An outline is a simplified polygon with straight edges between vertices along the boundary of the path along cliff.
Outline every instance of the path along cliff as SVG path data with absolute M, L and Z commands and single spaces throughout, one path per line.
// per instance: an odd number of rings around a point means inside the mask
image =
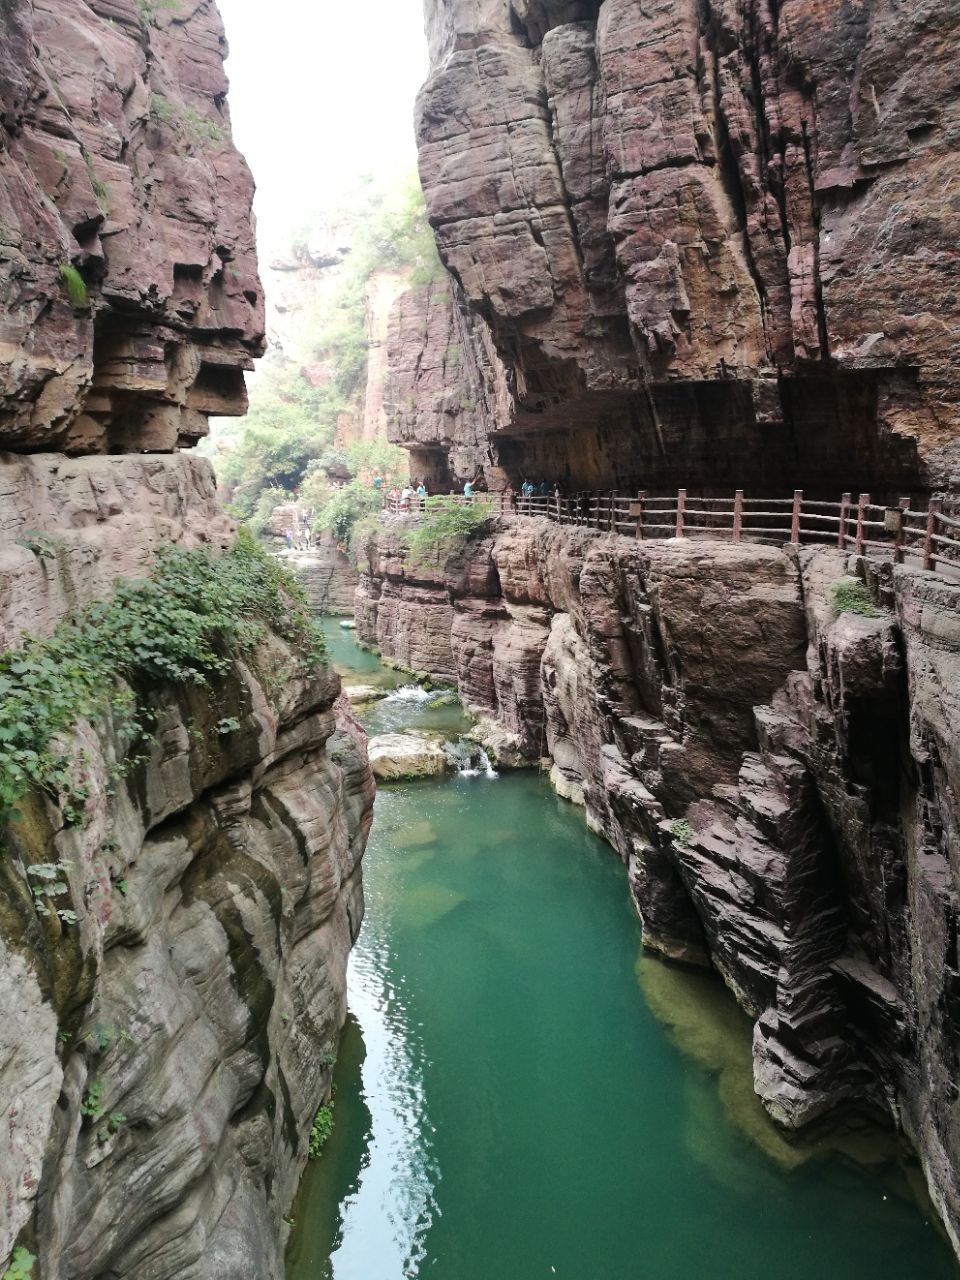
M 345 964 L 364 912 L 360 868 L 374 793 L 363 740 L 297 598 L 224 516 L 209 463 L 182 451 L 206 433 L 208 417 L 245 411 L 244 371 L 263 348 L 263 308 L 251 220 L 252 178 L 230 139 L 223 30 L 213 0 L 150 4 L 137 0 L 10 0 L 0 7 L 0 892 L 0 1270 L 32 1254 L 43 1277 L 280 1277 L 284 1227 L 317 1107 L 327 1091 L 345 1006 Z

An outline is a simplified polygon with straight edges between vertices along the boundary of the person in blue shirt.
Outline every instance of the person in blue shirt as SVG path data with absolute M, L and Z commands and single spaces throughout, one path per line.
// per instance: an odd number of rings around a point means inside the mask
M 427 495 L 427 490 L 422 480 L 418 484 L 416 491 L 421 511 L 425 509 L 425 502 Z
M 525 512 L 529 511 L 529 500 L 532 496 L 534 492 L 534 485 L 525 477 L 521 487 L 521 493 L 524 499 L 523 508 Z
M 373 486 L 375 490 L 380 491 L 382 487 L 383 481 L 382 477 L 379 473 L 374 476 L 373 482 Z
M 473 495 L 473 480 L 467 480 L 464 485 L 463 491 L 465 498 L 472 499 Z

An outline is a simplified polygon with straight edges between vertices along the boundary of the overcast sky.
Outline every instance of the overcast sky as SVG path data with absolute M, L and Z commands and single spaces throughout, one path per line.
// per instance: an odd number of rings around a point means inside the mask
M 426 47 L 421 0 L 355 0 L 218 0 L 231 51 L 227 66 L 234 139 L 251 164 L 258 190 L 256 205 L 262 250 L 285 241 L 289 232 L 306 221 L 305 216 L 362 173 L 384 174 L 407 169 L 415 162 L 412 116 L 415 95 L 426 76 Z

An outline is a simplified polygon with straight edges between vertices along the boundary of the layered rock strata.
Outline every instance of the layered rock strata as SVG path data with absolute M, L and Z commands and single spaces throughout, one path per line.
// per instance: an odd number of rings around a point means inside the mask
M 507 763 L 549 757 L 556 789 L 585 805 L 587 819 L 620 853 L 648 946 L 669 958 L 715 966 L 754 1020 L 754 1083 L 769 1112 L 785 1127 L 798 1127 L 842 1103 L 866 1101 L 887 1111 L 918 1148 L 931 1192 L 955 1242 L 960 1228 L 960 1158 L 953 1127 L 955 1047 L 954 1000 L 960 809 L 956 801 L 960 723 L 960 585 L 904 568 L 865 569 L 874 603 L 864 614 L 836 611 L 834 592 L 853 567 L 841 553 L 689 542 L 642 542 L 526 520 L 521 527 L 498 526 L 432 572 L 406 568 L 396 533 L 386 533 L 368 547 L 370 571 L 358 589 L 358 633 L 394 659 L 456 677 L 465 704 L 488 723 L 487 737 Z
M 628 488 L 672 485 L 907 492 L 957 480 L 959 303 L 950 284 L 959 219 L 949 193 L 960 104 L 956 75 L 960 20 L 953 10 L 904 9 L 892 0 L 825 6 L 810 0 L 752 0 L 637 4 L 626 0 L 425 0 L 432 69 L 416 110 L 421 176 L 442 259 L 454 281 L 453 305 L 425 326 L 414 323 L 398 369 L 401 403 L 422 331 L 430 369 L 436 369 L 437 336 L 469 312 L 474 359 L 492 359 L 486 464 L 517 479 L 526 470 L 579 487 Z M 454 414 L 448 452 L 475 447 L 470 413 Z M 444 399 L 431 379 L 425 389 L 424 442 L 436 440 L 434 403 Z M 400 424 L 399 434 L 419 449 L 420 433 Z M 423 310 L 423 297 L 402 303 L 407 312 Z
M 348 554 L 341 549 L 328 530 L 323 532 L 308 551 L 292 551 L 285 557 L 285 561 L 296 573 L 306 593 L 311 606 L 317 612 L 323 614 L 352 614 L 358 578 L 358 573 Z
M 311 674 L 287 644 L 269 633 L 248 661 L 237 660 L 207 689 L 158 685 L 131 690 L 154 728 L 139 765 L 120 767 L 131 744 L 119 710 L 77 725 L 58 745 L 82 776 L 80 811 L 66 816 L 46 793 L 28 796 L 0 841 L 0 1272 L 17 1244 L 34 1252 L 46 1277 L 281 1277 L 284 1222 L 302 1168 L 314 1111 L 327 1090 L 345 1005 L 345 963 L 364 911 L 360 867 L 374 792 L 363 736 L 331 670 Z M 209 463 L 177 452 L 206 433 L 208 416 L 244 412 L 243 373 L 263 346 L 263 304 L 254 249 L 249 171 L 230 141 L 223 28 L 212 0 L 7 1 L 0 8 L 0 653 L 108 595 L 116 580 L 144 577 L 161 545 L 227 547 L 236 531 L 220 507 Z M 58 909 L 43 913 L 45 883 Z
M 0 1199 L 0 1267 L 20 1242 L 38 1255 L 43 1276 L 282 1276 L 282 1224 L 303 1166 L 311 1120 L 328 1085 L 345 1008 L 346 961 L 364 913 L 360 864 L 371 814 L 373 785 L 362 734 L 330 669 L 312 677 L 284 641 L 267 637 L 251 661 L 237 662 L 210 688 L 140 687 L 132 691 L 152 726 L 143 763 L 131 771 L 119 767 L 131 748 L 121 712 L 80 726 L 59 745 L 82 772 L 83 805 L 69 820 L 53 798 L 38 794 L 20 802 L 21 818 L 0 832 Z M 0 649 L 7 651 L 109 593 L 115 579 L 146 576 L 161 545 L 226 547 L 235 531 L 219 506 L 209 463 L 186 455 L 87 457 L 7 454 L 0 465 Z M 66 919 L 38 911 L 32 890 L 53 875 Z
M 212 0 L 183 0 L 175 5 L 134 0 L 92 0 L 89 4 L 65 5 L 59 0 L 12 0 L 3 7 L 0 49 L 0 446 L 81 454 L 172 450 L 207 433 L 207 416 L 242 413 L 247 403 L 242 375 L 263 344 L 263 306 L 250 213 L 253 187 L 246 165 L 230 141 L 223 27 Z
M 282 1276 L 282 1227 L 305 1160 L 310 1124 L 326 1088 L 345 1012 L 346 960 L 364 914 L 360 864 L 371 814 L 373 787 L 362 733 L 338 701 L 339 681 L 330 673 L 306 680 L 291 653 L 275 639 L 264 644 L 251 664 L 236 664 L 211 699 L 203 692 L 150 691 L 155 728 L 145 765 L 125 784 L 113 780 L 126 746 L 122 730 L 109 722 L 79 727 L 70 749 L 83 759 L 89 797 L 79 825 L 68 826 L 53 803 L 34 798 L 5 838 L 0 870 L 0 1093 L 5 1141 L 0 1148 L 0 1190 L 6 1209 L 0 1228 L 0 1258 L 7 1258 L 16 1239 L 31 1246 L 46 1277 Z M 36 915 L 25 869 L 59 863 L 75 925 Z M 224 738 L 224 716 L 240 725 Z

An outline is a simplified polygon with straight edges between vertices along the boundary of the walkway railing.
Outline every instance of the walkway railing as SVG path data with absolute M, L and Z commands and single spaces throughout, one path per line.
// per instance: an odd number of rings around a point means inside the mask
M 414 518 L 439 501 L 486 507 L 503 517 L 544 518 L 561 524 L 594 529 L 639 539 L 698 538 L 737 542 L 828 546 L 903 563 L 917 561 L 927 570 L 960 572 L 960 519 L 944 513 L 942 498 L 931 498 L 924 509 L 914 509 L 909 498 L 901 498 L 895 507 L 872 502 L 869 494 L 844 494 L 838 503 L 807 499 L 799 489 L 789 499 L 749 498 L 740 489 L 730 498 L 688 497 L 687 489 L 679 489 L 675 495 L 632 494 L 593 492 L 567 496 L 530 496 L 483 493 L 425 499 L 425 504 L 414 496 L 409 504 L 388 498 L 387 510 Z

